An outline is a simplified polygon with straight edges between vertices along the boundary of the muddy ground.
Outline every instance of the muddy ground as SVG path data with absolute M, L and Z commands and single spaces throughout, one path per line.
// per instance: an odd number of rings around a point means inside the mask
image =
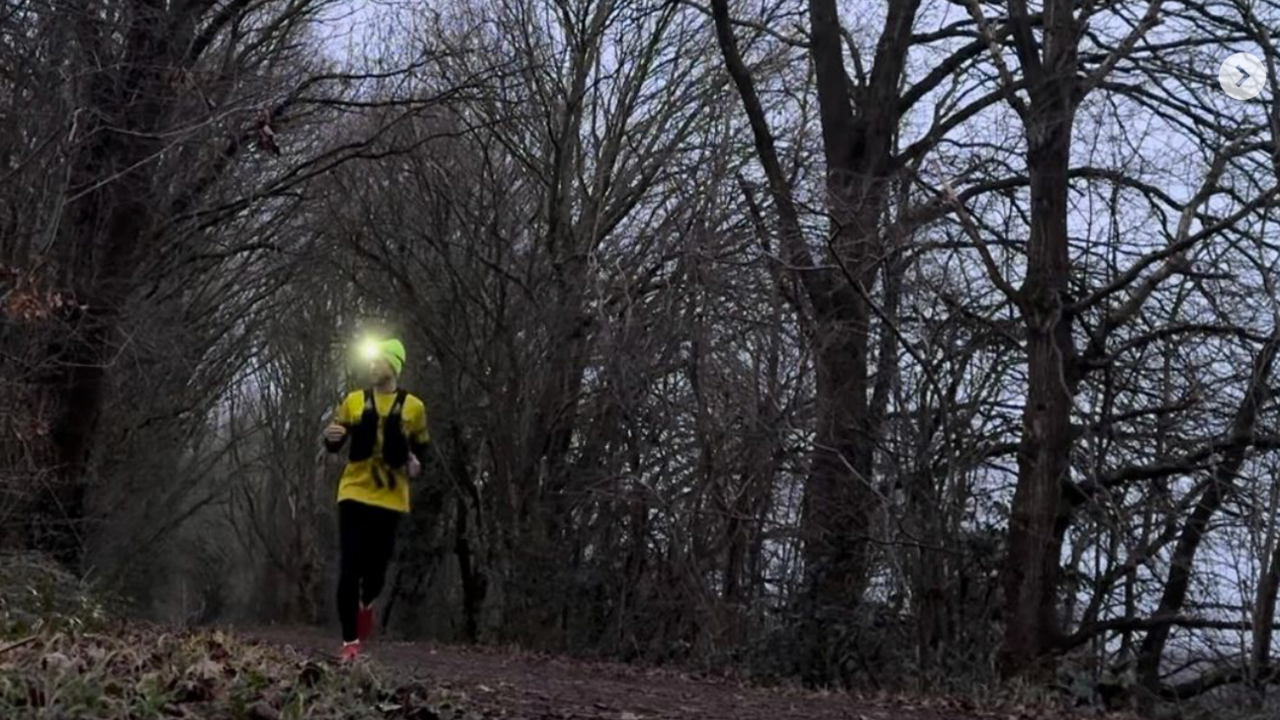
M 1066 716 L 1046 711 L 1024 708 L 979 709 L 960 701 L 933 700 L 923 701 L 858 699 L 843 693 L 755 687 L 740 682 L 691 676 L 673 671 L 609 663 L 591 662 L 530 653 L 386 641 L 370 643 L 368 660 L 421 678 L 466 697 L 466 704 L 484 718 L 511 720 L 884 720 L 1044 720 Z M 250 635 L 268 642 L 286 645 L 310 654 L 329 656 L 335 651 L 335 639 L 314 629 L 276 629 L 253 631 Z

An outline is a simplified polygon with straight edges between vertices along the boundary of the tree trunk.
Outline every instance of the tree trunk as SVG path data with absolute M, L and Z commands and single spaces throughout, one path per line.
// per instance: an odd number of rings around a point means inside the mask
M 99 61 L 84 85 L 87 126 L 80 131 L 85 140 L 71 161 L 69 192 L 77 196 L 65 206 L 56 245 L 64 285 L 85 309 L 76 317 L 70 342 L 50 355 L 59 358 L 63 370 L 51 389 L 62 398 L 51 436 L 58 450 L 58 484 L 63 494 L 61 511 L 73 532 L 57 540 L 53 549 L 61 560 L 75 566 L 83 555 L 83 539 L 74 533 L 74 526 L 84 517 L 94 470 L 94 451 L 108 383 L 106 369 L 114 353 L 125 305 L 135 285 L 138 267 L 154 237 L 160 211 L 148 165 L 161 148 L 160 130 L 166 126 L 176 100 L 176 86 L 169 80 L 183 60 L 174 49 L 188 47 L 199 11 L 191 8 L 170 9 L 160 2 L 139 2 L 126 14 L 119 49 L 112 47 L 112 28 L 99 27 L 99 20 L 88 14 L 79 20 L 76 33 L 82 53 Z
M 1008 557 L 1003 573 L 1006 632 L 998 663 L 1003 674 L 1044 675 L 1050 655 L 1060 637 L 1057 601 L 1061 547 L 1069 512 L 1062 490 L 1070 471 L 1072 395 L 1078 381 L 1069 304 L 1068 175 L 1074 107 L 1069 88 L 1043 94 L 1027 124 L 1032 216 L 1028 246 L 1028 270 L 1019 298 L 1027 334 L 1028 384 L 1018 456 L 1018 477 L 1009 525 Z
M 458 562 L 463 594 L 463 614 L 465 639 L 472 644 L 480 641 L 481 615 L 487 593 L 487 576 L 477 564 L 471 538 L 478 532 L 472 530 L 470 521 L 473 511 L 478 522 L 482 516 L 478 490 L 471 474 L 468 459 L 469 453 L 459 425 L 454 421 L 449 427 L 449 451 L 450 473 L 458 483 L 456 498 L 456 518 L 454 549 Z
M 878 227 L 885 205 L 887 181 L 892 172 L 892 149 L 899 116 L 900 83 L 919 0 L 891 2 L 870 76 L 854 90 L 845 68 L 841 24 L 835 0 L 810 0 L 811 56 L 815 70 L 827 175 L 827 209 L 832 221 L 829 255 L 839 272 L 817 266 L 805 242 L 789 179 L 785 177 L 754 81 L 737 47 L 726 0 L 711 2 L 717 37 L 727 68 L 739 92 L 779 218 L 782 254 L 797 270 L 817 316 L 811 337 L 816 363 L 815 444 L 806 492 L 802 534 L 805 544 L 807 622 L 802 643 L 809 648 L 804 675 L 821 683 L 833 677 L 827 647 L 832 636 L 826 614 L 850 610 L 860 599 L 869 568 L 866 541 L 869 530 L 874 429 L 868 401 L 869 287 L 877 263 Z
M 1037 42 L 1024 0 L 1010 0 L 1010 27 L 1031 102 L 1026 103 L 1006 87 L 1010 102 L 1021 116 L 1026 137 L 1031 209 L 1026 274 L 1021 288 L 1014 295 L 1026 329 L 1028 381 L 1018 456 L 1018 475 L 1009 524 L 1008 547 L 1003 573 L 1005 637 L 996 662 L 1003 676 L 1049 677 L 1054 664 L 1051 654 L 1062 638 L 1057 604 L 1062 541 L 1071 513 L 1062 491 L 1070 472 L 1072 398 L 1080 378 L 1073 342 L 1070 291 L 1071 254 L 1068 232 L 1068 203 L 1070 155 L 1074 117 L 1084 89 L 1078 76 L 1078 31 L 1071 0 L 1055 0 L 1045 4 L 1042 42 Z
M 1258 692 L 1265 692 L 1266 683 L 1262 680 L 1275 672 L 1271 667 L 1271 646 L 1274 635 L 1277 599 L 1280 594 L 1280 542 L 1272 550 L 1268 566 L 1259 585 L 1254 616 L 1254 634 L 1251 658 L 1251 667 Z
M 816 444 L 806 492 L 804 525 L 809 588 L 819 614 L 853 606 L 861 596 L 867 572 L 866 536 L 869 532 L 871 467 L 869 415 L 867 411 L 867 333 L 865 304 L 851 301 L 831 318 L 823 318 L 818 324 L 821 347 L 816 358 L 817 423 Z

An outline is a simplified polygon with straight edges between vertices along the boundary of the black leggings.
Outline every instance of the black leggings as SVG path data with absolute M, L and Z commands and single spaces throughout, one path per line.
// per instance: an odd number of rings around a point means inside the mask
M 360 603 L 369 604 L 378 596 L 384 586 L 386 570 L 394 549 L 396 526 L 401 513 L 386 509 L 348 500 L 339 503 L 340 572 L 337 595 L 338 610 L 344 641 L 349 642 L 357 639 L 357 620 Z

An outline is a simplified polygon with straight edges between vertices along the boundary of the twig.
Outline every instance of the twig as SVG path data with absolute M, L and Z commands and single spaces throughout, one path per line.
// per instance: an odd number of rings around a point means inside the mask
M 962 228 L 973 243 L 991 280 L 1002 293 L 1017 307 L 1022 307 L 1022 294 L 1005 277 L 991 253 L 978 228 L 963 201 L 951 185 L 950 181 L 943 179 L 940 195 L 944 202 L 953 208 Z
M 34 635 L 0 648 L 0 655 L 2 655 L 32 643 L 39 637 Z

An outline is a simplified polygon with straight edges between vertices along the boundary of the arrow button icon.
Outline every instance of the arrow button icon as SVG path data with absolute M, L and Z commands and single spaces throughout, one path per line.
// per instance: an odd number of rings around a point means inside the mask
M 1246 101 L 1258 96 L 1267 85 L 1267 66 L 1258 58 L 1248 53 L 1238 52 L 1225 59 L 1218 70 L 1218 78 L 1221 89 L 1232 99 Z

